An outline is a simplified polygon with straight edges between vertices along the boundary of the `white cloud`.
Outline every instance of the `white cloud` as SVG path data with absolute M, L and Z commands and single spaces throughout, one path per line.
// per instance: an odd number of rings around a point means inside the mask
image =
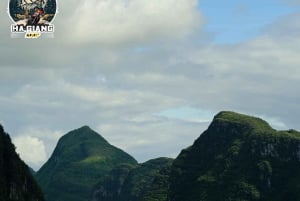
M 30 166 L 35 169 L 38 168 L 46 161 L 47 157 L 46 150 L 44 142 L 40 139 L 36 137 L 26 136 L 18 136 L 13 138 L 13 143 L 15 144 L 17 153 L 19 153 L 21 158 Z
M 192 144 L 195 139 L 207 128 L 209 122 L 203 123 L 196 123 L 192 121 L 187 121 L 165 118 L 146 114 L 132 119 L 111 121 L 106 123 L 102 123 L 97 126 L 97 130 L 112 144 L 121 148 L 134 156 L 139 162 L 145 161 L 151 158 L 164 156 L 167 157 L 176 157 L 182 149 Z
M 58 14 L 56 22 L 61 25 L 57 28 L 63 28 L 63 32 L 71 38 L 73 43 L 89 42 L 94 43 L 96 42 L 104 45 L 135 44 L 166 40 L 174 38 L 181 38 L 189 34 L 201 25 L 203 21 L 197 8 L 198 0 L 181 1 L 173 0 L 153 0 L 149 1 L 145 0 L 87 0 L 82 2 L 68 1 L 61 2 L 60 9 L 61 16 Z
M 55 21 L 57 28 L 56 38 L 52 40 L 25 41 L 17 40 L 1 40 L 0 53 L 0 113 L 7 129 L 14 136 L 21 137 L 41 148 L 44 142 L 47 158 L 51 153 L 59 137 L 64 133 L 84 125 L 89 125 L 97 130 L 113 144 L 121 147 L 140 160 L 146 160 L 155 156 L 173 156 L 199 136 L 205 125 L 200 123 L 198 116 L 189 115 L 183 118 L 165 118 L 154 115 L 172 108 L 176 110 L 187 105 L 197 110 L 204 109 L 208 111 L 233 110 L 251 114 L 264 114 L 275 126 L 299 129 L 300 99 L 297 89 L 300 84 L 300 60 L 298 55 L 300 45 L 299 34 L 299 15 L 291 15 L 267 28 L 264 35 L 253 40 L 235 45 L 197 44 L 198 38 L 173 41 L 157 46 L 149 43 L 167 38 L 180 38 L 195 29 L 202 20 L 196 8 L 196 1 L 177 1 L 173 0 L 159 1 L 128 1 L 128 5 L 123 1 L 98 1 L 88 0 L 81 3 L 66 0 L 59 3 L 60 11 Z M 80 30 L 70 30 L 68 20 L 79 19 L 70 24 L 76 27 L 96 24 L 85 42 Z M 69 36 L 78 42 L 77 46 L 66 45 Z M 142 45 L 139 50 L 128 48 L 129 42 L 137 46 Z M 101 44 L 112 44 L 123 46 L 112 48 Z M 94 41 L 99 44 L 92 45 L 78 43 Z M 10 26 L 1 24 L 1 33 Z M 75 31 L 72 35 L 63 32 L 68 30 Z M 96 9 L 89 10 L 94 4 Z M 92 22 L 84 25 L 85 20 Z M 26 155 L 25 147 L 21 152 Z M 46 56 L 37 56 L 38 52 Z
M 45 149 L 47 158 L 51 155 L 58 140 L 64 133 L 64 131 L 60 130 L 52 130 L 45 128 L 38 127 L 27 125 L 24 127 L 23 127 L 17 136 L 17 138 L 23 136 L 29 136 L 33 138 L 36 138 L 46 143 Z
M 157 114 L 159 116 L 166 117 L 166 118 L 183 120 L 185 121 L 199 123 L 207 123 L 211 121 L 213 117 L 216 112 L 209 111 L 197 109 L 186 106 L 184 107 L 170 108 L 170 109 L 163 111 Z

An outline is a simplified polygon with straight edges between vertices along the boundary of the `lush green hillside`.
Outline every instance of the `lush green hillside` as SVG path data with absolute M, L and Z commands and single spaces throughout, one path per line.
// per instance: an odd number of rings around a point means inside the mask
M 5 133 L 3 128 L 0 124 L 0 201 L 43 201 L 44 199 L 40 189 L 30 172 L 29 168 L 24 162 L 20 160 L 19 156 L 16 154 L 14 145 L 13 145 L 9 136 L 7 133 Z
M 70 132 L 63 136 L 59 141 L 52 155 L 45 165 L 36 173 L 36 178 L 41 185 L 47 201 L 87 201 L 90 195 L 93 186 L 103 177 L 107 175 L 114 168 L 121 164 L 138 165 L 135 159 L 123 151 L 111 145 L 100 135 L 86 126 Z
M 118 167 L 111 172 L 109 176 L 108 176 L 98 183 L 94 190 L 94 192 L 91 201 L 165 201 L 167 196 L 168 186 L 169 171 L 173 160 L 168 158 L 157 158 L 138 165 L 137 167 L 123 165 Z
M 168 158 L 160 158 L 154 159 L 141 164 L 136 168 L 131 171 L 126 180 L 124 184 L 123 188 L 121 192 L 120 201 L 134 201 L 151 200 L 150 197 L 155 193 L 160 193 L 151 191 L 156 190 L 156 186 L 160 183 L 154 183 L 159 181 L 165 182 L 161 180 L 164 179 L 163 174 L 163 169 L 166 169 L 170 167 L 173 160 Z M 159 199 L 156 201 L 160 200 L 163 195 L 159 196 L 158 194 Z M 168 188 L 162 185 L 161 188 Z M 144 197 L 147 196 L 147 199 Z
M 131 165 L 127 164 L 122 164 L 112 169 L 112 170 L 109 174 L 104 177 L 101 178 L 95 186 L 92 191 L 90 201 L 118 201 L 120 198 L 122 189 L 127 177 L 131 170 L 135 168 L 136 166 Z
M 121 150 L 109 144 L 106 140 L 86 126 L 70 132 L 60 139 L 50 159 L 35 175 L 45 191 L 47 201 L 137 201 L 283 201 L 300 201 L 300 133 L 294 130 L 278 131 L 270 127 L 268 123 L 261 119 L 232 112 L 222 112 L 217 114 L 207 130 L 188 148 L 182 151 L 176 159 L 161 158 L 155 159 L 139 164 L 130 156 Z
M 169 178 L 171 167 L 173 160 L 174 159 L 169 159 L 165 161 L 165 165 L 164 165 L 160 167 L 158 172 L 156 172 L 152 182 L 150 186 L 146 189 L 143 194 L 142 199 L 140 199 L 138 200 L 145 201 L 166 201 L 169 189 Z
M 300 201 L 300 133 L 294 130 L 284 131 L 277 131 L 271 128 L 268 123 L 260 119 L 231 112 L 221 112 L 216 116 L 207 130 L 196 140 L 192 146 L 182 151 L 172 165 L 170 184 L 169 201 L 253 201 L 257 200 L 262 201 Z

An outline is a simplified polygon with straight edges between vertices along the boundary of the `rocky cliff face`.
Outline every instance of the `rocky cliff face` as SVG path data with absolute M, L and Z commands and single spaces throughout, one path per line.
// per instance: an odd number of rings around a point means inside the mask
M 0 201 L 44 201 L 43 196 L 39 187 L 32 176 L 28 167 L 19 157 L 16 153 L 14 145 L 12 144 L 9 136 L 4 130 L 0 124 Z
M 231 112 L 222 112 L 217 115 L 209 127 L 195 142 L 192 146 L 182 151 L 172 165 L 169 196 L 168 201 L 203 201 L 207 200 L 212 201 L 249 200 L 291 201 L 300 200 L 300 162 L 299 158 L 300 148 L 300 133 L 294 130 L 284 131 L 277 131 L 271 128 L 268 123 L 260 119 Z

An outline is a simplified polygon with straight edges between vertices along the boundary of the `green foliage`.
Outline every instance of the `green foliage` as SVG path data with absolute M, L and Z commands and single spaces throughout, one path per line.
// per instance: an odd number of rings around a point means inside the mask
M 182 151 L 173 164 L 170 177 L 170 188 L 168 200 L 177 201 L 218 201 L 222 200 L 231 201 L 279 201 L 283 200 L 294 201 L 300 200 L 300 186 L 299 181 L 300 177 L 300 133 L 294 130 L 284 131 L 277 131 L 270 127 L 269 124 L 261 119 L 232 112 L 221 112 L 216 116 L 207 130 L 195 141 L 194 145 Z
M 265 131 L 273 130 L 267 122 L 259 118 L 253 117 L 246 115 L 240 114 L 233 112 L 229 112 L 225 111 L 227 112 L 221 112 L 215 116 L 214 121 L 215 122 L 219 122 L 219 121 L 223 122 L 227 122 L 231 124 L 239 124 L 247 127 L 251 129 L 259 130 L 260 132 Z
M 171 165 L 173 160 L 168 158 L 157 158 L 159 159 L 154 159 L 141 164 L 135 167 L 123 165 L 112 170 L 109 176 L 106 177 L 99 182 L 94 190 L 94 192 L 91 200 L 104 201 L 166 201 L 168 191 L 169 183 L 169 174 Z
M 33 177 L 28 167 L 19 157 L 16 153 L 14 145 L 13 145 L 9 136 L 7 133 L 6 134 L 0 124 L 0 201 L 44 201 L 42 193 L 39 187 Z
M 167 163 L 167 166 L 161 169 L 160 170 L 156 175 L 152 183 L 148 189 L 145 192 L 141 200 L 142 201 L 166 201 L 169 189 L 169 179 L 171 162 L 170 160 L 168 165 Z
M 154 192 L 148 192 L 150 188 L 154 191 L 157 189 L 160 183 L 158 182 L 163 182 L 164 175 L 163 172 L 158 172 L 164 168 L 170 167 L 171 163 L 172 163 L 172 159 L 164 158 L 157 158 L 159 159 L 154 159 L 141 164 L 137 167 L 131 171 L 127 178 L 123 188 L 122 190 L 122 194 L 120 197 L 120 201 L 127 201 L 129 200 L 134 201 L 138 201 L 142 200 L 145 195 L 147 195 L 147 200 L 150 200 L 150 197 L 153 197 Z
M 108 176 L 106 176 L 101 178 L 97 185 L 94 187 L 91 200 L 112 201 L 116 201 L 119 199 L 121 190 L 128 175 L 130 171 L 136 167 L 130 164 L 122 164 L 112 169 Z
M 267 177 L 271 177 L 272 175 L 272 167 L 269 161 L 264 161 L 266 160 L 259 162 L 257 166 L 258 166 L 258 168 L 259 172 L 263 174 Z
M 93 187 L 101 178 L 107 176 L 112 169 L 121 164 L 126 163 L 136 165 L 137 163 L 135 159 L 121 150 L 111 145 L 100 135 L 86 126 L 84 126 L 65 135 L 60 139 L 52 155 L 45 165 L 36 173 L 36 178 L 41 185 L 47 201 L 64 201 L 68 200 L 73 201 L 87 201 Z

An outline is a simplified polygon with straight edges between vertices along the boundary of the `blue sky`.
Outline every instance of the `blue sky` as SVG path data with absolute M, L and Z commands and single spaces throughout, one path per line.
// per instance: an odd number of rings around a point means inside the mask
M 183 107 L 171 109 L 166 110 L 159 113 L 157 115 L 169 118 L 171 118 L 189 121 L 196 122 L 207 122 L 211 121 L 215 113 L 215 112 L 203 110 L 198 110 L 191 107 L 185 106 Z
M 300 11 L 300 6 L 296 6 L 281 0 L 268 0 L 260 1 L 256 0 L 252 1 L 228 0 L 224 1 L 210 0 L 201 0 L 198 6 L 204 16 L 205 20 L 204 31 L 205 31 L 213 35 L 213 43 L 223 45 L 232 45 L 242 43 L 258 37 L 263 34 L 264 29 L 269 25 L 273 24 L 277 20 L 283 17 Z M 157 114 L 169 118 L 197 120 L 201 121 L 202 120 L 210 121 L 217 111 L 202 110 L 187 106 L 185 106 L 178 108 L 172 108 Z M 268 119 L 268 117 L 263 117 L 270 122 L 270 124 L 276 128 L 286 128 L 273 119 Z
M 280 17 L 299 11 L 300 7 L 293 5 L 281 0 L 265 0 L 261 1 L 257 0 L 246 1 L 234 0 L 219 1 L 215 0 L 201 0 L 199 6 L 199 8 L 203 13 L 206 20 L 205 30 L 210 33 L 214 34 L 214 42 L 221 44 L 234 44 L 254 38 L 260 35 L 265 26 L 271 24 Z

